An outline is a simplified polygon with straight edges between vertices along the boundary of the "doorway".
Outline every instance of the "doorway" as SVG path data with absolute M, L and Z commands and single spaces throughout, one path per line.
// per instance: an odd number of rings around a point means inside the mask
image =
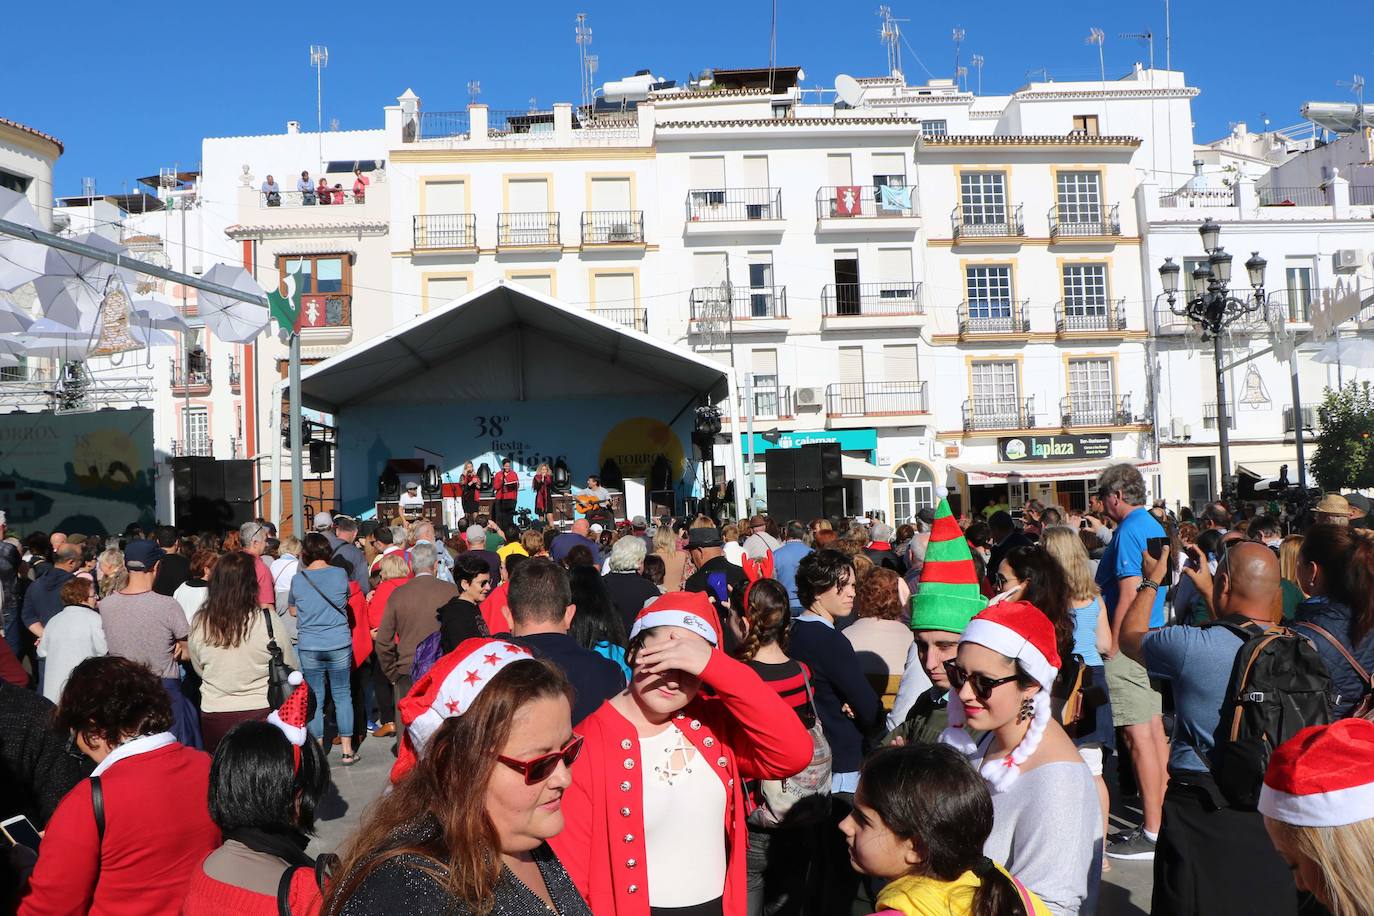
M 834 261 L 834 273 L 836 296 L 836 315 L 860 315 L 861 309 L 859 262 L 857 252 L 838 253 Z

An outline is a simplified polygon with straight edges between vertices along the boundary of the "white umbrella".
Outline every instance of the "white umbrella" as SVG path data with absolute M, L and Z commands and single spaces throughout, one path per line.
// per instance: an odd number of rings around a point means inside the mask
M 1329 364 L 1338 363 L 1358 368 L 1374 368 L 1374 340 L 1356 337 L 1336 339 L 1327 344 L 1320 353 L 1313 357 L 1315 362 Z
M 33 318 L 10 296 L 6 293 L 0 292 L 0 333 L 9 334 L 24 333 L 33 322 Z
M 37 243 L 6 235 L 0 235 L 0 290 L 12 290 L 41 276 L 45 271 L 47 248 Z M 0 188 L 0 218 L 34 229 L 42 228 L 36 213 L 26 196 L 5 188 Z
M 199 312 L 209 330 L 219 339 L 226 342 L 243 343 L 252 341 L 267 327 L 270 315 L 267 307 L 200 290 L 198 294 Z M 265 298 L 266 294 L 246 269 L 221 263 L 212 266 L 204 276 L 205 280 Z
M 37 278 L 34 284 L 45 315 L 65 324 L 74 326 L 91 319 L 98 312 L 112 277 L 126 285 L 134 282 L 135 276 L 131 270 L 116 267 L 104 261 L 49 247 L 44 267 L 44 276 Z M 86 233 L 75 239 L 90 247 L 112 254 L 126 254 L 128 249 L 96 233 Z
M 140 327 L 182 332 L 190 330 L 188 324 L 174 305 L 164 299 L 154 296 L 149 298 L 134 300 L 131 305 L 130 325 Z
M 136 319 L 131 319 L 129 325 L 131 336 L 141 345 L 147 348 L 176 346 L 177 342 L 173 336 L 165 331 L 136 324 Z

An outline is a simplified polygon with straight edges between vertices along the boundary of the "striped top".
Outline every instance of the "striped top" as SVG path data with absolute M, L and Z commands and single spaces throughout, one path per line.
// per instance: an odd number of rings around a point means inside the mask
M 798 661 L 790 659 L 784 663 L 774 664 L 750 660 L 745 663 L 766 683 L 775 690 L 786 703 L 793 708 L 805 727 L 809 729 L 815 724 L 816 716 L 815 710 L 808 700 L 803 672 L 804 666 Z M 807 677 L 811 676 L 809 670 L 805 668 Z

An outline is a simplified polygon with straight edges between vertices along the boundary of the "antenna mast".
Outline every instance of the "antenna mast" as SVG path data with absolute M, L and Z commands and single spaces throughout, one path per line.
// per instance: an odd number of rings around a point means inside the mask
M 1356 119 L 1355 121 L 1356 125 L 1362 127 L 1364 124 L 1364 115 L 1363 92 L 1365 81 L 1364 77 L 1360 74 L 1354 74 L 1350 82 L 1342 81 L 1337 81 L 1337 85 L 1348 87 L 1356 97 L 1357 105 Z
M 469 97 L 469 105 L 476 104 L 481 91 L 480 81 L 472 80 L 467 83 L 466 87 Z
M 328 66 L 328 47 L 323 45 L 311 45 L 309 50 L 311 66 L 317 70 L 317 145 L 320 174 L 324 174 L 324 163 L 322 151 L 323 124 L 322 117 L 322 70 Z
M 958 89 L 961 69 L 960 63 L 961 45 L 966 33 L 964 28 L 956 26 L 952 31 L 952 38 L 954 43 L 955 53 L 955 70 L 954 68 L 956 88 Z
M 899 22 L 909 21 L 904 19 L 900 20 L 893 18 L 890 7 L 885 4 L 879 6 L 877 14 L 882 20 L 882 27 L 880 31 L 881 40 L 886 49 L 887 57 L 887 67 L 890 75 L 902 72 L 900 41 L 901 43 Z
M 594 60 L 588 53 L 592 40 L 592 29 L 586 24 L 587 18 L 586 13 L 578 13 L 576 17 L 575 38 L 579 53 L 582 107 L 584 111 L 589 111 L 592 99 L 592 75 L 595 67 Z
M 982 72 L 985 60 L 982 54 L 973 54 L 970 59 L 971 65 L 977 70 L 977 94 L 982 95 Z
M 1134 33 L 1120 33 L 1118 38 L 1141 40 L 1147 42 L 1149 47 L 1149 56 L 1150 68 L 1153 72 L 1154 66 L 1154 56 L 1153 33 L 1147 29 L 1146 31 Z

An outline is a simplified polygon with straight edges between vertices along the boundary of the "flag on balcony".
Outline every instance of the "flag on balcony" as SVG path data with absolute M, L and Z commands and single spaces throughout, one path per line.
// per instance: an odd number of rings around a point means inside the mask
M 911 209 L 911 188 L 907 186 L 899 186 L 883 185 L 880 189 L 880 208 L 885 211 L 906 211 Z
M 289 275 L 274 289 L 268 292 L 269 310 L 272 318 L 284 332 L 286 329 L 297 330 L 300 316 L 301 294 L 301 274 L 297 272 Z M 285 288 L 285 294 L 281 291 Z
M 913 612 L 911 626 L 913 630 L 940 630 L 960 634 L 972 618 L 987 605 L 981 594 L 969 544 L 952 513 L 946 498 L 942 497 L 937 507 L 920 579 L 920 586 L 912 600 Z
M 835 215 L 841 217 L 859 216 L 861 209 L 861 188 L 857 186 L 841 186 L 836 188 L 835 209 Z

